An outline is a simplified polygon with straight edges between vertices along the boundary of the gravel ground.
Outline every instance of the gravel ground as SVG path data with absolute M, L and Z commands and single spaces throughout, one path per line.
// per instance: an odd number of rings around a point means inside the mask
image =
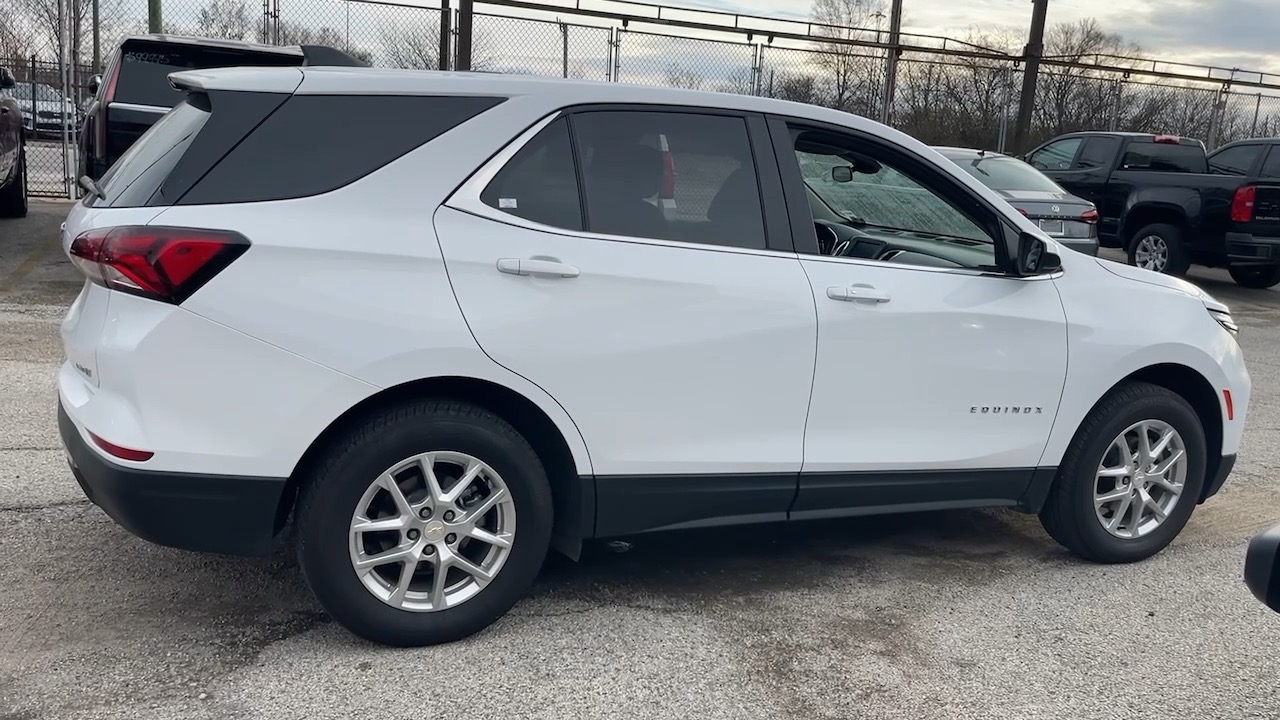
M 750 528 L 646 538 L 626 547 L 592 546 L 581 564 L 553 560 L 531 597 L 491 630 L 460 644 L 421 650 L 388 650 L 356 640 L 320 613 L 289 554 L 249 560 L 196 555 L 149 545 L 126 534 L 85 501 L 64 465 L 55 430 L 53 380 L 60 353 L 56 326 L 79 283 L 56 247 L 56 231 L 66 204 L 36 203 L 28 221 L 0 221 L 0 398 L 0 546 L 7 551 L 0 579 L 0 719 L 347 718 L 369 710 L 391 717 L 571 718 L 966 718 L 1272 718 L 1280 715 L 1274 648 L 1280 645 L 1280 620 L 1249 596 L 1240 573 L 1247 538 L 1280 519 L 1280 490 L 1272 472 L 1280 460 L 1280 294 L 1238 290 L 1219 272 L 1194 270 L 1192 278 L 1234 306 L 1256 383 L 1249 428 L 1236 473 L 1221 495 L 1199 509 L 1181 538 L 1158 558 L 1132 567 L 1101 567 L 1077 561 L 1056 548 L 1032 518 L 1005 511 L 933 513 L 773 529 Z

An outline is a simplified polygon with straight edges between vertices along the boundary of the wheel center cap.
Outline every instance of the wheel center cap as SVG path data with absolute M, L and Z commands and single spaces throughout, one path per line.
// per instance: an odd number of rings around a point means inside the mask
M 430 542 L 437 542 L 444 538 L 446 531 L 445 525 L 439 521 L 433 521 L 426 523 L 423 529 L 423 535 L 424 539 Z

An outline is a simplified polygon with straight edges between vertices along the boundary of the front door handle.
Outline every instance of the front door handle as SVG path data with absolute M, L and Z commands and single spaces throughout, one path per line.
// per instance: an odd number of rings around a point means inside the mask
M 849 286 L 832 286 L 827 289 L 827 296 L 831 299 L 840 301 L 853 302 L 861 301 L 879 303 L 886 303 L 890 301 L 890 296 L 885 292 L 867 284 L 857 284 Z
M 525 276 L 534 276 L 558 278 L 571 278 L 578 277 L 580 273 L 578 268 L 553 259 L 531 258 L 502 258 L 497 261 L 497 269 L 502 273 Z

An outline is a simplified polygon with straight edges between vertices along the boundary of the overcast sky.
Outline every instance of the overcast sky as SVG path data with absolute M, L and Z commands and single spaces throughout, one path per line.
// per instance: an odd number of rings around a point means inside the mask
M 1095 17 L 1108 29 L 1140 44 L 1150 55 L 1166 59 L 1280 73 L 1280 0 L 1049 0 L 1049 23 L 1074 20 Z M 1032 6 L 1031 0 L 903 0 L 906 28 L 915 32 L 954 36 L 973 23 L 984 26 L 1008 25 L 1024 31 L 1029 25 Z M 810 0 L 672 0 L 666 4 L 799 19 L 807 17 Z

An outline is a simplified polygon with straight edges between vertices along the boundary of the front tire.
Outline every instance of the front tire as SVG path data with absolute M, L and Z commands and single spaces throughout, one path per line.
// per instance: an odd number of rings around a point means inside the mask
M 1168 275 L 1181 276 L 1186 274 L 1190 266 L 1190 259 L 1184 244 L 1184 232 L 1179 226 L 1165 223 L 1157 223 L 1143 227 L 1131 238 L 1127 248 L 1128 264 Z
M 1233 280 L 1242 287 L 1253 289 L 1267 289 L 1280 284 L 1280 265 L 1276 266 L 1235 266 L 1229 267 L 1229 272 Z
M 536 452 L 508 423 L 485 409 L 459 402 L 419 401 L 373 415 L 334 446 L 305 481 L 297 508 L 297 549 L 304 576 L 322 607 L 344 627 L 367 640 L 391 646 L 424 646 L 461 640 L 490 626 L 524 597 L 538 574 L 549 547 L 552 525 L 552 498 L 546 473 Z
M 1164 387 L 1137 382 L 1126 384 L 1104 399 L 1086 418 L 1068 448 L 1053 487 L 1040 514 L 1041 523 L 1053 539 L 1078 556 L 1098 563 L 1132 563 L 1152 557 L 1170 544 L 1188 522 L 1203 488 L 1206 463 L 1205 433 L 1196 413 L 1185 399 Z
M 28 213 L 28 202 L 25 143 L 19 149 L 14 175 L 9 184 L 0 189 L 0 217 L 7 218 L 25 218 Z

